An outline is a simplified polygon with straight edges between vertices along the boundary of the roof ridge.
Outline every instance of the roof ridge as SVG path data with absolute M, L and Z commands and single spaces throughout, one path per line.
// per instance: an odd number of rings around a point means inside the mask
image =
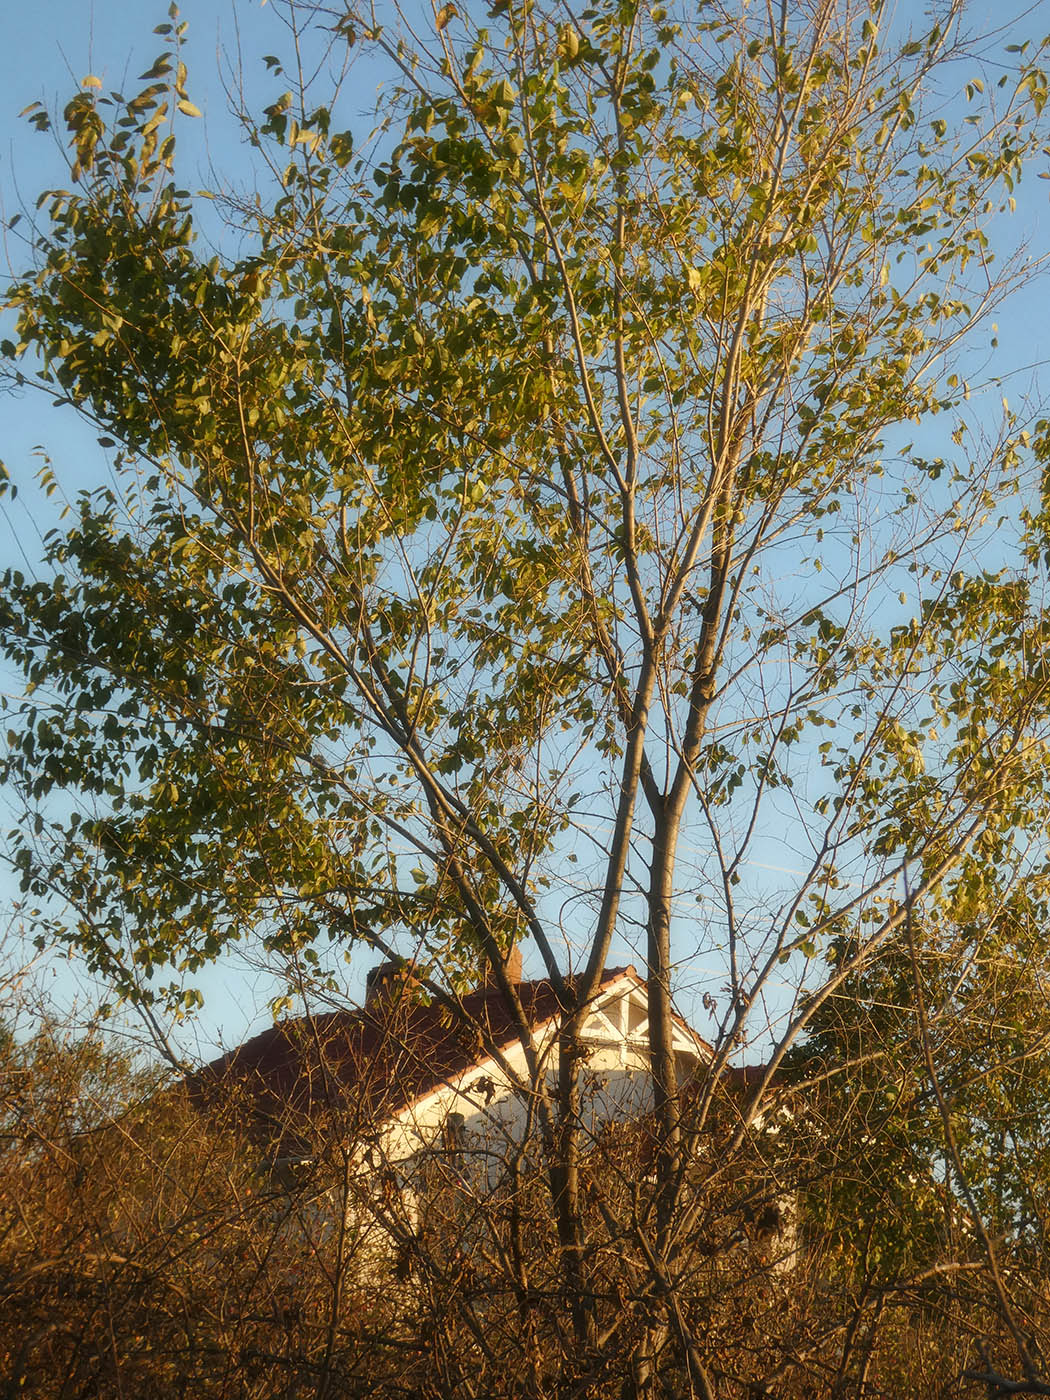
M 408 997 L 367 1002 L 357 1006 L 314 1011 L 276 1021 L 236 1047 L 223 1053 L 190 1077 L 196 1092 L 238 1079 L 251 1084 L 259 1117 L 278 1117 L 282 1106 L 293 1115 L 322 1108 L 334 1089 L 342 1096 L 352 1089 L 366 1095 L 383 1116 L 395 1114 L 472 1069 L 501 1055 L 519 1039 L 513 1011 L 500 987 L 487 982 L 458 998 L 462 1016 L 456 1017 L 456 1006 L 435 998 L 425 1003 Z M 543 977 L 519 982 L 523 1012 L 531 1029 L 538 1031 L 556 1019 L 562 1007 L 551 978 Z M 629 975 L 638 986 L 643 982 L 633 965 L 606 967 L 595 990 L 596 1000 Z M 570 986 L 578 975 L 568 975 Z
M 239 1045 L 223 1052 L 212 1063 L 241 1052 L 278 1031 L 304 1023 L 335 1022 L 349 1018 L 357 1018 L 368 1011 L 369 1003 L 365 1001 L 359 1004 L 316 1011 L 307 1010 L 296 1016 L 286 1016 L 264 1027 Z M 461 995 L 461 1001 L 477 997 L 488 999 L 494 996 L 502 997 L 502 992 L 497 983 L 484 983 Z M 639 976 L 634 964 L 608 967 L 603 971 L 599 986 L 628 973 Z M 553 983 L 549 977 L 523 979 L 514 985 L 521 988 L 552 987 Z M 397 1003 L 418 1006 L 442 1005 L 436 998 L 424 1003 L 408 996 Z M 576 981 L 578 974 L 569 973 L 563 979 L 570 984 Z

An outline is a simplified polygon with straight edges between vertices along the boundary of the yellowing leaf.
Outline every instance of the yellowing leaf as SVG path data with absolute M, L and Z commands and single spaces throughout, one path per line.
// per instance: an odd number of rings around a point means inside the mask
M 562 27 L 559 38 L 559 54 L 566 61 L 570 63 L 576 59 L 579 53 L 580 45 L 579 38 L 575 29 L 570 23 Z
M 177 104 L 178 110 L 189 116 L 198 118 L 202 116 L 201 112 L 193 103 L 186 99 L 182 99 Z
M 89 74 L 82 79 L 82 88 L 102 89 L 102 80 L 95 75 Z
M 436 30 L 440 32 L 446 28 L 451 19 L 457 16 L 458 12 L 454 3 L 446 3 L 438 12 L 436 16 L 435 23 Z

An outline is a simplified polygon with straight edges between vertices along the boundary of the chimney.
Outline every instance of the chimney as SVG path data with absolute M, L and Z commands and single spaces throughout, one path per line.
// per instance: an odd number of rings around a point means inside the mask
M 515 943 L 507 956 L 504 965 L 507 977 L 513 985 L 518 985 L 522 980 L 522 954 L 519 946 Z M 481 985 L 491 987 L 497 987 L 497 982 L 494 969 L 488 967 Z
M 404 992 L 415 980 L 413 965 L 402 959 L 395 958 L 383 962 L 370 969 L 366 977 L 366 1006 L 375 1003 L 379 998 L 391 995 L 398 991 Z

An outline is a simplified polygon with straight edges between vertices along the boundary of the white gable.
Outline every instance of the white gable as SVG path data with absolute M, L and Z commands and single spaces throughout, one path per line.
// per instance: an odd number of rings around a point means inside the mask
M 596 1128 L 601 1122 L 635 1116 L 648 1110 L 651 1100 L 648 1045 L 648 1007 L 646 987 L 631 970 L 618 977 L 597 996 L 583 1025 L 582 1038 L 588 1048 L 583 1085 L 588 1115 Z M 498 1154 L 498 1139 L 504 1138 L 508 1146 L 520 1140 L 528 1114 L 527 1093 L 518 1091 L 497 1058 L 487 1056 L 399 1112 L 385 1133 L 387 1154 L 394 1160 L 405 1160 L 448 1133 L 450 1122 L 466 1141 L 485 1139 Z M 675 1022 L 672 1041 L 684 1077 L 711 1051 L 683 1022 Z M 549 1084 L 557 1074 L 556 1018 L 535 1029 L 536 1045 Z M 503 1059 L 520 1085 L 527 1086 L 529 1081 L 524 1052 L 516 1042 L 503 1049 Z

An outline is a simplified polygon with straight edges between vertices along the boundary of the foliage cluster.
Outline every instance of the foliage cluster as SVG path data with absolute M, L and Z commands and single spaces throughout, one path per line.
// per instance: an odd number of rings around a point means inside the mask
M 432 1271 L 427 1338 L 457 1371 L 447 1386 L 467 1394 L 498 1310 L 527 1363 L 526 1393 L 620 1386 L 637 1400 L 674 1388 L 819 1385 L 871 1390 L 900 1309 L 948 1309 L 929 1351 L 966 1350 L 955 1328 L 974 1327 L 995 1367 L 1006 1336 L 1025 1386 L 1047 1393 L 1041 1357 L 1044 1177 L 1050 689 L 1042 563 L 1048 555 L 1050 427 L 1036 404 L 987 411 L 972 353 L 985 319 L 1034 269 L 990 246 L 1046 140 L 1046 41 L 978 49 L 961 2 L 909 27 L 879 0 L 679 5 L 603 0 L 578 13 L 532 0 L 498 0 L 484 16 L 446 4 L 427 21 L 288 1 L 289 53 L 266 60 L 280 91 L 259 111 L 238 109 L 255 184 L 209 192 L 227 227 L 216 250 L 199 233 L 201 199 L 182 185 L 174 124 L 197 119 L 174 11 L 161 54 L 129 95 L 89 78 L 65 109 L 71 178 L 43 196 L 30 250 L 7 295 L 12 335 L 0 345 L 12 380 L 77 408 L 113 455 L 113 483 L 81 497 L 34 579 L 9 569 L 0 582 L 0 647 L 27 682 L 13 708 L 2 772 L 24 806 L 14 854 L 27 893 L 61 903 L 60 937 L 139 1006 L 188 1009 L 194 972 L 236 942 L 329 989 L 340 956 L 361 946 L 411 957 L 421 989 L 455 1017 L 480 969 L 498 986 L 528 1068 L 514 1086 L 537 1128 L 526 1240 L 540 1285 L 515 1280 L 510 1214 L 484 1220 L 496 1268 Z M 593 1189 L 580 1032 L 608 962 L 627 946 L 646 973 L 652 1114 L 648 1170 L 616 1169 L 641 1195 Z M 788 1307 L 703 1225 L 709 1195 L 752 1180 L 756 1138 L 784 1074 L 816 1086 L 814 1141 L 783 1127 L 784 1183 L 828 1230 Z M 684 1093 L 674 1055 L 675 993 L 713 964 L 704 1002 L 714 1025 L 710 1071 Z M 519 944 L 543 967 L 559 1003 L 556 1049 L 536 1043 L 508 968 Z M 345 1315 L 342 1261 L 301 1317 L 328 1317 L 326 1339 L 301 1343 L 320 1392 L 333 1384 Z M 395 69 L 376 134 L 344 126 L 343 61 Z M 758 1040 L 769 1057 L 706 1167 L 729 1065 Z M 211 1179 L 201 1209 L 222 1223 L 247 1169 L 231 1156 L 227 1197 Z M 210 1243 L 198 1257 L 217 1290 L 232 1264 Z M 192 1173 L 174 1189 L 180 1223 L 193 1214 Z M 762 1316 L 782 1360 L 740 1329 Z M 219 1294 L 198 1310 L 221 1329 L 229 1315 Z M 256 1261 L 242 1297 L 278 1278 Z M 286 1356 L 271 1332 L 242 1351 Z M 77 1202 L 60 1171 L 54 1201 Z
M 595 1141 L 585 1168 L 589 1228 L 614 1220 L 595 1277 L 601 1348 L 583 1353 L 575 1346 L 543 1174 L 507 1170 L 494 1177 L 489 1154 L 437 1144 L 416 1163 L 410 1186 L 364 1144 L 340 1135 L 350 1122 L 362 1133 L 358 1105 L 347 1104 L 345 1122 L 283 1124 L 290 1137 L 312 1133 L 320 1151 L 296 1167 L 275 1165 L 245 1103 L 222 1114 L 136 1070 L 96 1032 L 80 1036 L 53 1023 L 6 1048 L 0 1080 L 3 1139 L 0 1176 L 0 1382 L 33 1400 L 84 1395 L 365 1397 L 618 1396 L 631 1387 L 652 1298 L 646 1231 L 655 1144 L 647 1124 L 609 1126 Z M 879 1172 L 878 1154 L 839 1154 L 832 1174 L 814 1145 L 818 1115 L 807 1115 L 805 1137 L 760 1136 L 729 1169 L 719 1148 L 741 1109 L 731 1093 L 689 1158 L 691 1216 L 674 1291 L 676 1311 L 695 1351 L 688 1363 L 674 1344 L 658 1359 L 662 1391 L 749 1400 L 754 1397 L 981 1394 L 985 1387 L 959 1388 L 961 1370 L 1012 1356 L 983 1256 L 942 1192 L 921 1211 L 898 1182 L 895 1223 L 925 1217 L 930 1233 L 893 1260 L 878 1255 L 874 1214 L 865 1221 L 866 1249 L 843 1248 L 864 1195 L 843 1192 L 843 1175 Z M 1050 1329 L 1046 1264 L 1026 1260 L 1026 1323 L 1034 1344 Z M 809 1183 L 804 1224 L 779 1192 L 792 1175 Z

